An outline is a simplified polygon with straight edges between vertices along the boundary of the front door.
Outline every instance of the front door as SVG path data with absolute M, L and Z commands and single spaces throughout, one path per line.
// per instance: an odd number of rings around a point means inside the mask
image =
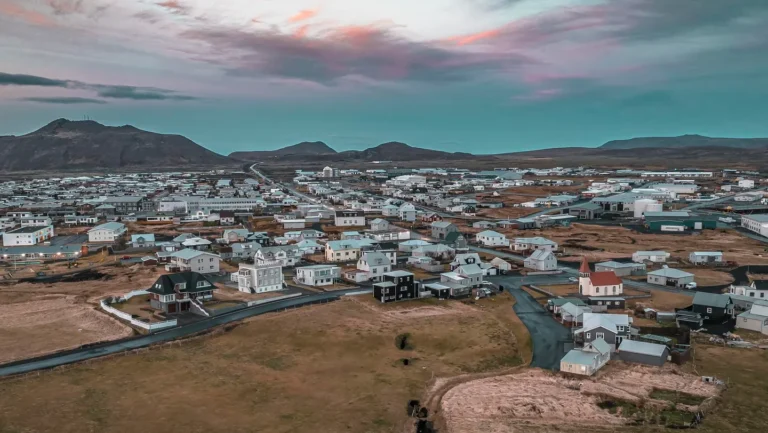
M 616 346 L 618 347 L 621 343 L 623 341 L 623 337 L 619 336 L 616 336 Z

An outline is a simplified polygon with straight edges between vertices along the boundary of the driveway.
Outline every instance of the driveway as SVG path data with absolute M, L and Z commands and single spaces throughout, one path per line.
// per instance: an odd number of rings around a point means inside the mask
M 514 310 L 528 330 L 531 336 L 533 348 L 533 355 L 531 366 L 551 370 L 559 370 L 560 361 L 567 351 L 573 347 L 570 331 L 559 323 L 528 293 L 520 288 L 521 278 L 513 276 L 507 277 L 493 277 L 494 283 L 503 285 L 516 299 Z

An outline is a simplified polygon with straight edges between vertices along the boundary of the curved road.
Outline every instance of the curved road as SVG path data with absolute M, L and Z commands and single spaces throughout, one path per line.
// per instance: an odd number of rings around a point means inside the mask
M 515 298 L 516 302 L 513 308 L 516 313 L 528 330 L 532 340 L 533 352 L 531 367 L 553 370 L 559 370 L 560 361 L 567 351 L 571 349 L 573 345 L 570 331 L 558 322 L 527 292 L 521 289 L 522 278 L 518 276 L 492 278 L 494 283 L 503 285 L 505 290 L 509 291 Z M 537 277 L 526 277 L 526 281 L 535 284 Z
M 246 318 L 290 308 L 295 308 L 307 305 L 334 301 L 349 293 L 359 293 L 367 291 L 358 288 L 328 293 L 320 293 L 282 300 L 246 308 L 205 319 L 190 324 L 172 328 L 154 333 L 110 342 L 99 343 L 89 347 L 65 351 L 30 359 L 0 365 L 0 377 L 26 373 L 38 370 L 47 369 L 131 350 L 190 336 L 221 325 L 241 320 Z

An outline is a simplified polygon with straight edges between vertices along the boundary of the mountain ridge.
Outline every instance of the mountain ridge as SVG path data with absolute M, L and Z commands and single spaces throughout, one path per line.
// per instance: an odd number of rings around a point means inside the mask
M 169 167 L 209 167 L 217 165 L 234 165 L 235 161 L 205 148 L 181 135 L 156 133 L 142 130 L 129 125 L 115 127 L 107 126 L 91 120 L 77 121 L 59 118 L 30 133 L 19 136 L 0 136 L 0 171 L 70 170 L 75 169 L 98 169 Z

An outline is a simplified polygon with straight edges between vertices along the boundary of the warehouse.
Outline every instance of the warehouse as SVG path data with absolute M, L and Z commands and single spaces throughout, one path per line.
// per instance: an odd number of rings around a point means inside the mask
M 695 275 L 678 269 L 668 268 L 664 268 L 647 273 L 647 282 L 650 284 L 665 286 L 684 287 L 686 284 L 694 282 Z
M 743 215 L 741 218 L 741 227 L 745 228 L 749 230 L 762 236 L 768 236 L 768 214 L 754 214 L 752 215 Z
M 669 348 L 665 345 L 629 340 L 624 340 L 620 345 L 618 351 L 618 357 L 623 361 L 655 366 L 663 366 L 670 354 Z
M 644 263 L 621 263 L 613 261 L 606 261 L 608 262 L 597 263 L 595 266 L 595 272 L 613 271 L 616 276 L 622 277 L 634 275 L 642 275 L 645 271 L 646 267 Z
M 715 229 L 717 225 L 717 219 L 709 216 L 695 216 L 686 211 L 664 211 L 660 212 L 645 212 L 645 226 L 652 231 L 679 231 L 692 230 Z
M 590 220 L 598 218 L 603 214 L 603 207 L 596 203 L 589 202 L 572 206 L 566 210 L 563 210 L 563 213 L 568 213 L 569 215 L 577 217 L 579 219 Z

